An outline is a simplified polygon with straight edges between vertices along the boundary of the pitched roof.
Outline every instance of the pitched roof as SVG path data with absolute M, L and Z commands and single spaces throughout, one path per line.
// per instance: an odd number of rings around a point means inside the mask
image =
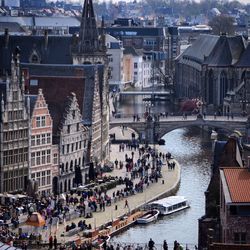
M 233 65 L 237 63 L 242 53 L 244 52 L 245 48 L 245 44 L 242 36 L 237 36 L 229 37 L 222 35 L 224 36 L 220 36 L 214 48 L 210 54 L 205 60 L 204 63 L 209 65 L 210 66 L 228 66 Z
M 187 57 L 192 60 L 198 61 L 199 63 L 203 63 L 206 56 L 207 57 L 208 57 L 214 48 L 216 44 L 219 39 L 219 36 L 205 34 L 201 34 L 198 38 L 198 39 L 194 41 L 194 43 L 190 46 L 182 53 L 181 58 L 186 57 Z
M 46 47 L 46 40 L 45 36 L 22 36 L 10 35 L 8 45 L 6 48 L 5 43 L 5 35 L 0 35 L 0 70 L 7 69 L 10 73 L 10 66 L 11 58 L 17 46 L 20 48 L 20 61 L 23 63 L 28 63 L 33 51 L 36 52 L 42 64 L 72 64 L 71 45 L 73 41 L 71 36 L 48 36 L 48 42 Z
M 243 53 L 242 54 L 239 61 L 236 65 L 238 67 L 250 67 L 250 42 L 247 47 Z
M 30 77 L 39 79 L 39 86 L 33 89 L 30 85 L 30 93 L 35 94 L 37 93 L 37 88 L 42 88 L 53 122 L 53 135 L 57 134 L 58 128 L 62 119 L 63 114 L 65 109 L 65 102 L 67 98 L 71 93 L 71 92 L 75 92 L 76 94 L 79 106 L 83 119 L 83 123 L 87 125 L 92 125 L 92 118 L 94 87 L 94 81 L 95 71 L 96 65 L 54 65 L 32 64 L 21 64 L 21 67 L 28 69 Z M 98 70 L 99 78 L 100 99 L 102 104 L 103 72 L 103 65 L 97 65 Z
M 250 171 L 246 168 L 223 168 L 223 172 L 225 177 L 229 192 L 230 196 L 232 202 L 237 203 L 250 203 L 250 191 L 249 193 L 250 187 Z

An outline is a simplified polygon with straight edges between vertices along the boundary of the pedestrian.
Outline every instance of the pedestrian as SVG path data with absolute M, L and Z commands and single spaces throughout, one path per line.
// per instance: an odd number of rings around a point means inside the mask
M 53 237 L 54 236 L 50 235 L 49 240 L 49 249 L 53 249 Z
M 54 238 L 54 249 L 57 249 L 57 239 L 55 235 Z
M 168 245 L 166 240 L 164 240 L 163 245 L 163 250 L 168 250 Z
M 148 243 L 149 250 L 153 250 L 154 249 L 154 245 L 155 243 L 152 239 L 151 237 Z
M 125 201 L 125 205 L 124 208 L 127 208 L 125 207 L 129 208 L 128 202 L 127 198 Z

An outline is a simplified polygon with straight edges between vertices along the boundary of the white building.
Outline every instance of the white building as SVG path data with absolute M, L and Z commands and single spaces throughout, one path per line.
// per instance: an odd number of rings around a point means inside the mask
M 116 88 L 123 89 L 123 83 L 124 79 L 123 70 L 123 53 L 124 49 L 121 41 L 107 34 L 106 37 L 106 42 L 107 52 L 109 56 L 109 65 L 110 77 L 109 84 L 111 88 L 111 89 Z

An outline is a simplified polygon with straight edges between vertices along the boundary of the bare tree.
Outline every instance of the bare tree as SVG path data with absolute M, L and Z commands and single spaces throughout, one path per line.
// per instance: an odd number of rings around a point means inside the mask
M 212 28 L 214 34 L 217 35 L 225 34 L 230 35 L 234 35 L 235 32 L 234 27 L 234 18 L 233 18 L 229 16 L 224 15 L 220 15 L 215 17 L 209 22 L 209 24 Z

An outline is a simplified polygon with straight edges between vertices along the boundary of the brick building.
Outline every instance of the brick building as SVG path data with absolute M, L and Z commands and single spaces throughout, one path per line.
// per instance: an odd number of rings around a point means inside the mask
M 250 192 L 250 174 L 249 169 L 245 168 L 225 168 L 220 169 L 220 210 L 221 232 L 221 243 L 242 244 L 250 244 Z
M 52 119 L 49 112 L 47 103 L 46 102 L 41 89 L 40 88 L 37 95 L 30 95 L 26 96 L 26 100 L 28 111 L 30 114 L 30 134 L 31 138 L 30 151 L 30 156 L 29 179 L 33 180 L 37 182 L 38 192 L 40 194 L 47 194 L 52 193 L 52 167 L 54 164 L 54 156 L 52 148 L 52 128 L 53 124 Z

